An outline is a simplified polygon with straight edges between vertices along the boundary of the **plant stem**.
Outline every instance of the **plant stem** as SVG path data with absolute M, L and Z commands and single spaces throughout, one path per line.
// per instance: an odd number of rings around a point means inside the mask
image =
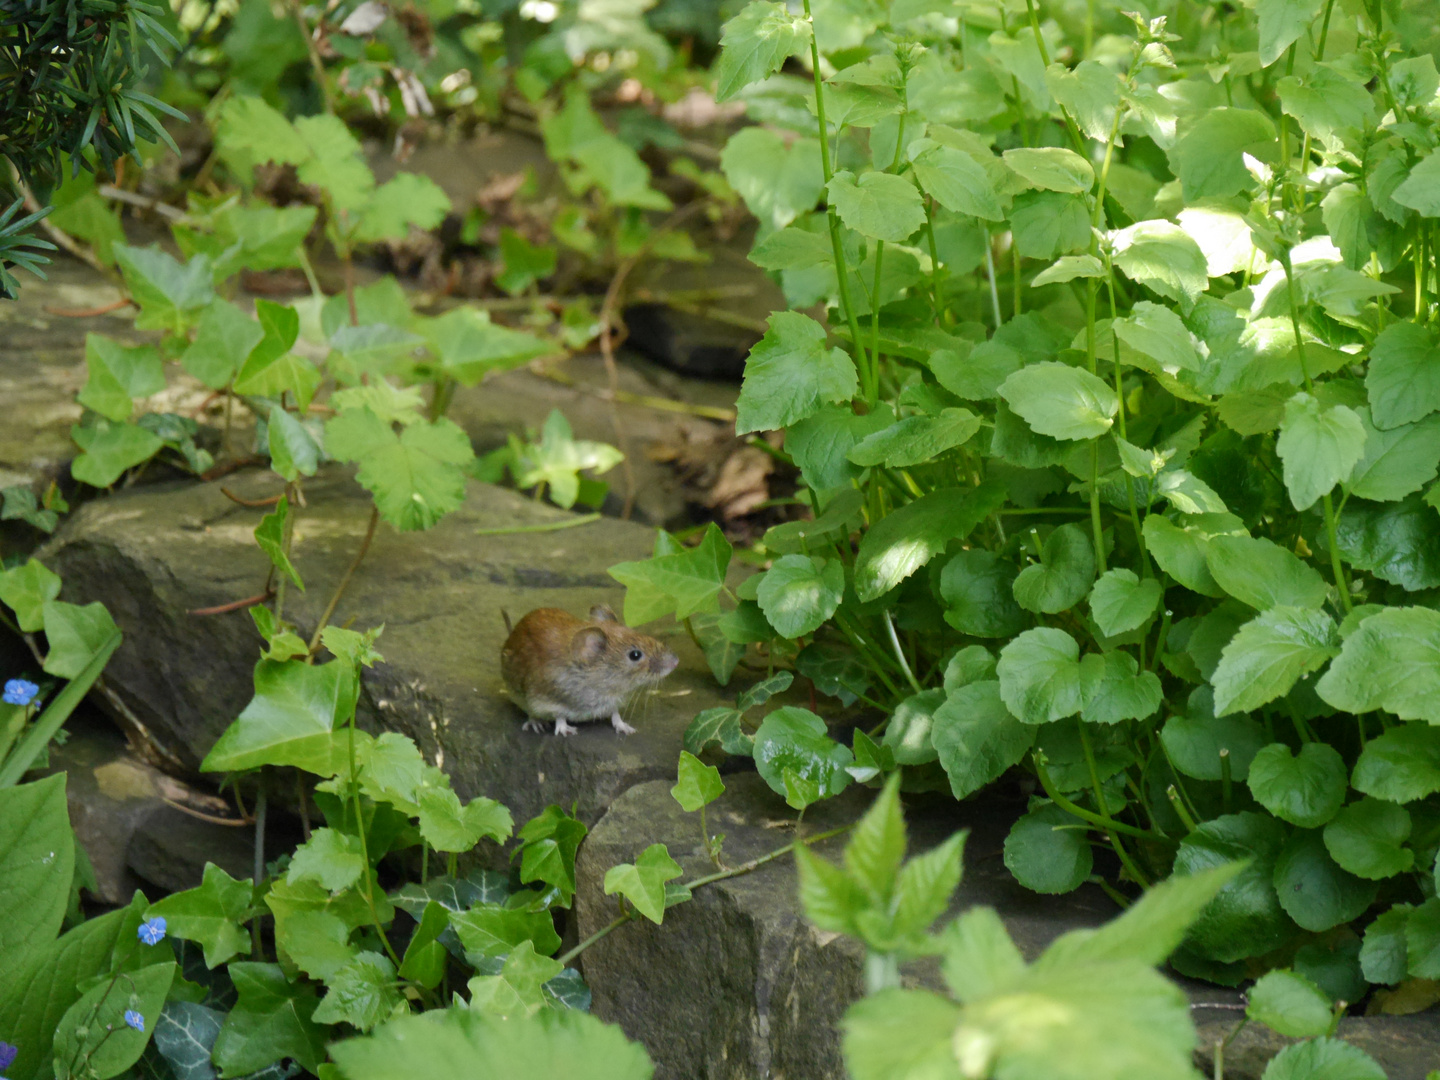
M 1032 751 L 1032 762 L 1046 794 L 1055 804 L 1071 814 L 1107 832 L 1118 832 L 1144 839 L 1164 839 L 1163 834 L 1149 832 L 1089 811 L 1072 802 L 1056 790 L 1043 763 L 1042 757 L 1036 757 Z
M 890 642 L 895 655 L 904 675 L 917 693 L 922 691 L 922 687 L 915 677 L 902 649 L 890 612 L 887 608 L 882 614 L 887 629 Z
M 856 362 L 862 377 L 862 385 L 870 386 L 866 374 L 866 357 L 857 317 L 850 299 L 841 227 L 837 211 L 827 196 L 827 215 L 840 302 L 850 330 Z M 827 188 L 833 176 L 829 148 L 828 124 L 826 118 L 820 58 L 810 0 L 804 0 L 804 15 L 811 25 L 810 44 L 814 90 L 816 97 L 817 124 L 821 153 L 823 177 Z M 873 407 L 877 401 L 867 398 L 867 404 Z
M 363 895 L 370 913 L 372 922 L 385 950 L 398 971 L 402 962 L 389 941 L 374 901 L 373 890 L 375 882 L 374 869 L 370 861 L 368 851 L 368 832 L 363 815 L 355 750 L 356 716 L 352 709 L 348 722 L 349 782 L 355 816 L 355 823 L 362 850 L 364 870 L 364 884 Z
M 996 330 L 998 331 L 1003 322 L 998 294 L 993 253 L 993 239 L 987 231 L 985 251 L 985 262 L 993 315 Z
M 486 536 L 496 536 L 517 534 L 546 533 L 577 527 L 592 523 L 602 517 L 601 513 L 595 512 L 546 523 L 524 526 L 475 530 L 473 535 Z
M 358 551 L 333 592 L 327 605 L 320 618 L 308 647 L 307 663 L 313 662 L 314 657 L 320 646 L 321 637 L 342 596 L 352 577 L 367 553 L 373 539 L 379 520 L 379 508 L 373 505 L 367 528 Z
M 1108 805 L 1099 777 L 1086 724 L 1082 722 L 1079 725 L 1080 740 L 1096 801 L 1105 819 L 1110 820 Z M 1112 832 L 1108 838 L 1122 864 L 1134 880 L 1143 887 L 1149 887 L 1150 881 L 1133 862 L 1118 835 Z
M 709 884 L 748 873 L 792 851 L 798 846 L 808 846 L 842 833 L 852 828 L 854 824 L 848 824 L 792 843 L 741 865 L 685 882 L 684 887 L 692 891 Z M 592 945 L 596 943 L 624 924 L 637 919 L 634 911 L 627 911 L 557 958 L 562 965 L 567 965 Z

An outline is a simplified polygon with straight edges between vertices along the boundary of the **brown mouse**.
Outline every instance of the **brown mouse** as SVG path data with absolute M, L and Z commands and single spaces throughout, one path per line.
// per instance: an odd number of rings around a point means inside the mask
M 573 723 L 608 718 L 617 733 L 628 736 L 636 730 L 621 719 L 620 706 L 637 690 L 660 681 L 678 665 L 678 657 L 658 640 L 626 627 L 608 606 L 598 605 L 590 610 L 588 622 L 557 608 L 539 608 L 528 613 L 511 630 L 501 652 L 501 673 L 514 701 L 529 715 L 523 729 L 540 732 L 543 721 L 554 721 L 555 736 L 575 734 Z

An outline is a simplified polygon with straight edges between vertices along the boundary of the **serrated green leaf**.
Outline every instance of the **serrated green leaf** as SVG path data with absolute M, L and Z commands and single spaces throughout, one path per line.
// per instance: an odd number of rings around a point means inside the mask
M 895 511 L 871 527 L 861 541 L 855 562 L 854 587 L 861 601 L 867 602 L 885 594 L 941 552 L 951 540 L 961 540 L 1004 501 L 1004 492 L 997 486 L 985 485 L 974 489 L 949 488 L 933 492 Z
M 785 706 L 767 715 L 755 735 L 753 754 L 757 770 L 772 790 L 782 795 L 786 794 L 783 773 L 787 768 L 817 786 L 820 798 L 829 798 L 844 790 L 852 780 L 845 768 L 854 761 L 851 750 L 830 738 L 825 721 L 808 710 L 794 706 Z
M 1271 608 L 1240 628 L 1224 649 L 1213 675 L 1216 714 L 1222 716 L 1235 712 L 1250 712 L 1287 693 L 1301 677 L 1316 670 L 1338 651 L 1334 622 L 1323 612 L 1284 606 Z
M 1094 183 L 1094 171 L 1090 164 L 1072 150 L 1056 147 L 1018 148 L 1005 151 L 1002 157 L 1005 164 L 1028 183 L 1040 189 L 1080 194 L 1088 192 Z
M 908 148 L 915 175 L 924 191 L 945 209 L 996 222 L 1005 216 L 992 180 L 982 165 L 964 151 L 929 140 L 918 140 Z
M 1038 433 L 1065 440 L 1089 439 L 1104 433 L 1112 426 L 1119 404 L 1113 389 L 1095 375 L 1059 362 L 1045 362 L 1027 366 L 1009 376 L 999 388 L 1000 396 Z
M 1118 231 L 1112 237 L 1114 264 L 1130 278 L 1164 296 L 1179 301 L 1183 310 L 1188 311 L 1208 286 L 1208 261 L 1198 245 L 1180 226 L 1161 220 L 1146 220 Z
M 1096 568 L 1095 554 L 1087 532 L 1078 525 L 1068 524 L 1055 528 L 1046 539 L 1041 551 L 1040 561 L 1023 569 L 1015 579 L 1013 587 L 1015 599 L 1026 610 L 1039 613 L 1055 613 L 1066 610 L 1083 598 L 1093 582 Z
M 796 554 L 782 557 L 765 574 L 758 588 L 757 600 L 768 621 L 782 637 L 795 639 L 812 633 L 832 616 L 844 597 L 844 566 L 837 560 L 827 560 Z
M 1432 151 L 1417 163 L 1404 181 L 1391 192 L 1391 197 L 1396 203 L 1413 209 L 1423 217 L 1440 217 L 1440 154 Z
M 1429 330 L 1413 322 L 1395 322 L 1377 336 L 1371 348 L 1365 383 L 1375 426 L 1386 430 L 1421 419 L 1440 409 L 1440 349 Z
M 1325 846 L 1336 863 L 1351 873 L 1369 880 L 1381 880 L 1409 870 L 1415 863 L 1415 852 L 1402 846 L 1410 836 L 1412 825 L 1410 814 L 1405 808 L 1382 800 L 1366 797 L 1339 810 L 1323 831 Z
M 1356 790 L 1363 794 L 1397 803 L 1413 802 L 1440 791 L 1440 729 L 1419 723 L 1410 723 L 1395 727 L 1367 741 L 1355 764 L 1351 781 Z
M 1093 864 L 1093 856 L 1084 830 L 1078 827 L 1079 821 L 1057 806 L 1047 803 L 1029 811 L 1011 827 L 1004 844 L 1004 864 L 1019 882 L 1032 891 L 1051 895 L 1071 892 L 1089 877 Z
M 925 223 L 925 215 L 921 196 L 912 183 L 897 175 L 878 172 L 866 172 L 857 177 L 847 169 L 834 174 L 828 186 L 829 199 L 844 223 L 861 234 L 876 240 L 896 242 L 904 241 Z
M 429 177 L 409 172 L 401 172 L 374 190 L 359 208 L 357 221 L 351 234 L 354 240 L 365 243 L 404 238 L 411 227 L 429 231 L 439 225 L 451 208 L 450 200 L 443 190 Z
M 399 531 L 427 530 L 462 503 L 465 491 L 465 468 L 475 457 L 465 432 L 448 419 L 410 424 L 398 434 L 367 407 L 343 411 L 326 423 L 326 448 L 332 457 L 360 464 L 355 478 L 372 493 L 382 517 Z
M 777 70 L 796 49 L 808 43 L 812 32 L 809 22 L 790 13 L 783 4 L 759 0 L 748 4 L 724 26 L 721 39 L 721 54 L 716 69 L 716 101 L 728 101 L 750 84 L 763 80 Z
M 1078 645 L 1068 633 L 1055 628 L 1040 627 L 1022 632 L 1002 649 L 997 667 L 1002 700 L 1016 718 L 1027 724 L 1044 724 L 1073 715 L 1081 710 L 1081 687 Z
M 776 312 L 769 317 L 767 334 L 751 349 L 737 406 L 737 433 L 780 429 L 813 414 L 823 404 L 851 399 L 858 389 L 858 378 L 852 359 L 838 348 L 825 349 L 825 329 L 809 317 L 797 312 Z
M 1088 723 L 1110 725 L 1128 719 L 1142 720 L 1152 715 L 1161 704 L 1163 693 L 1159 677 L 1153 672 L 1140 670 L 1134 656 L 1119 650 L 1107 653 L 1086 655 L 1080 662 L 1081 719 Z
M 1357 714 L 1383 709 L 1408 720 L 1423 720 L 1440 725 L 1440 613 L 1428 608 L 1407 608 L 1390 608 L 1366 618 L 1342 644 L 1341 653 L 1317 682 L 1316 691 L 1323 700 L 1338 709 Z
M 1159 582 L 1151 578 L 1142 580 L 1132 571 L 1121 567 L 1107 571 L 1095 583 L 1090 594 L 1091 614 L 1103 634 L 1112 637 L 1138 628 L 1153 616 L 1163 598 L 1163 590 Z
M 1260 978 L 1249 990 L 1246 1011 L 1247 1018 L 1262 1023 L 1281 1034 L 1296 1037 L 1323 1035 L 1329 1031 L 1332 1019 L 1330 1002 L 1327 996 L 1308 979 L 1289 970 L 1271 971 Z
M 1347 478 L 1365 452 L 1366 431 L 1355 411 L 1341 404 L 1326 409 L 1317 398 L 1303 391 L 1294 395 L 1286 404 L 1276 449 L 1283 462 L 1285 483 L 1293 506 L 1298 510 L 1305 510 Z
M 1336 750 L 1327 744 L 1311 742 L 1302 746 L 1298 755 L 1293 755 L 1289 747 L 1278 742 L 1260 749 L 1250 764 L 1248 784 L 1257 801 L 1277 817 L 1305 829 L 1316 829 L 1334 817 L 1344 800 L 1347 784 L 1345 763 Z
M 1241 157 L 1246 153 L 1265 158 L 1265 150 L 1275 137 L 1275 126 L 1266 114 L 1253 110 L 1218 106 L 1205 112 L 1168 152 L 1171 166 L 1182 183 L 1185 200 L 1192 203 L 1206 196 L 1227 197 L 1250 187 L 1252 181 Z M 1267 3 L 1286 3 L 1292 0 L 1267 0 Z M 1299 0 L 1308 4 L 1314 0 Z

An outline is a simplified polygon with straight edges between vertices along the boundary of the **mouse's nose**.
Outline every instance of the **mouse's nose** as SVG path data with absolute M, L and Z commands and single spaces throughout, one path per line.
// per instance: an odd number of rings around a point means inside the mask
M 671 672 L 678 666 L 679 658 L 675 653 L 667 650 L 657 659 L 659 677 L 663 677 Z

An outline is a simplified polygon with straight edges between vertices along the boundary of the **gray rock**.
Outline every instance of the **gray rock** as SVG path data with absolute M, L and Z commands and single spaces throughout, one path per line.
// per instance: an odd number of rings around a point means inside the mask
M 791 1080 L 841 1080 L 846 1076 L 840 1051 L 839 1023 L 847 1007 L 863 995 L 863 948 L 853 939 L 816 930 L 800 916 L 793 859 L 785 856 L 744 875 L 701 887 L 691 901 L 667 910 L 663 925 L 628 923 L 585 951 L 579 961 L 592 991 L 594 1012 L 643 1042 L 657 1065 L 657 1080 L 785 1078 Z M 989 905 L 997 910 L 1023 954 L 1032 961 L 1055 938 L 1075 928 L 1098 926 L 1119 913 L 1111 901 L 1091 885 L 1063 897 L 1043 897 L 1021 888 L 1004 867 L 1000 856 L 1004 837 L 1022 805 L 998 803 L 993 794 L 982 801 L 908 801 L 906 811 L 912 854 L 929 848 L 960 828 L 969 828 L 964 877 L 945 920 L 974 905 Z M 636 786 L 615 801 L 580 849 L 576 909 L 580 940 L 613 920 L 616 900 L 603 894 L 604 871 L 620 862 L 631 862 L 649 843 L 664 842 L 691 879 L 714 870 L 701 848 L 698 814 L 686 814 L 671 797 L 669 780 Z M 793 812 L 752 772 L 726 776 L 727 791 L 709 810 L 710 831 L 726 833 L 724 860 L 734 867 L 792 841 Z M 1394 1080 L 1423 1080 L 1440 1058 L 1440 1017 L 1433 1012 L 1411 1017 L 1355 1017 L 1342 1020 L 1341 1035 L 1372 1055 Z M 1236 991 L 1179 979 L 1191 1000 L 1199 1037 L 1196 1063 L 1210 1076 L 1214 1050 L 1243 1016 L 1243 999 Z M 1224 1071 L 1228 1080 L 1259 1080 L 1266 1062 L 1291 1040 L 1250 1024 L 1229 1044 Z M 839 798 L 811 807 L 804 824 L 808 835 L 856 820 L 874 796 L 854 787 Z M 944 990 L 933 958 L 901 969 L 905 985 Z M 813 845 L 817 853 L 836 861 L 844 836 Z
M 132 754 L 119 734 L 94 718 L 71 720 L 64 745 L 51 745 L 47 773 L 65 772 L 69 816 L 78 840 L 88 856 L 95 875 L 94 897 L 105 904 L 127 904 L 137 888 L 144 888 L 151 897 L 200 884 L 204 863 L 212 860 L 237 877 L 251 876 L 254 829 L 248 826 L 226 826 L 181 812 L 176 803 L 218 819 L 228 811 L 223 801 L 186 787 Z
M 516 618 L 532 608 L 555 605 L 580 614 L 599 601 L 621 607 L 622 589 L 605 571 L 616 562 L 647 556 L 653 545 L 652 529 L 612 519 L 554 532 L 479 537 L 475 530 L 556 521 L 566 515 L 508 490 L 473 483 L 463 506 L 429 532 L 400 535 L 383 523 L 333 617 L 362 629 L 386 624 L 378 647 L 387 660 L 364 674 L 361 723 L 411 735 L 429 760 L 448 770 L 462 796 L 486 795 L 503 800 L 521 822 L 551 802 L 578 803 L 580 814 L 593 823 L 612 799 L 635 783 L 673 774 L 684 728 L 696 712 L 722 700 L 697 650 L 672 627 L 668 636 L 683 662 L 631 719 L 641 731 L 625 740 L 605 725 L 590 725 L 565 740 L 521 731 L 522 714 L 502 695 L 497 654 L 506 635 L 501 609 Z M 66 599 L 104 602 L 127 637 L 106 671 L 107 682 L 167 756 L 193 770 L 252 695 L 252 670 L 261 644 L 247 611 L 200 617 L 188 613 L 260 593 L 269 564 L 251 536 L 263 512 L 227 500 L 220 485 L 251 501 L 279 492 L 273 474 L 252 472 L 219 483 L 146 486 L 88 504 L 66 522 L 40 556 L 64 577 Z M 306 507 L 298 512 L 294 558 L 308 589 L 287 592 L 284 614 L 308 634 L 359 546 L 371 500 L 342 470 L 328 469 L 305 485 Z
M 662 926 L 627 924 L 583 953 L 582 964 L 597 1014 L 643 1042 L 656 1062 L 659 1080 L 783 1077 L 796 1080 L 845 1077 L 837 1027 L 846 1008 L 863 994 L 863 948 L 853 939 L 816 930 L 799 915 L 793 859 L 784 856 L 754 872 L 697 889 L 692 901 L 668 910 Z M 1001 845 L 1011 820 L 1022 808 L 938 800 L 906 806 L 912 853 L 927 849 L 961 828 L 969 828 L 964 877 L 951 912 L 979 904 L 996 907 L 1026 958 L 1032 958 L 1061 933 L 1106 922 L 1117 910 L 1098 888 L 1087 886 L 1064 898 L 1042 897 L 1021 888 L 1001 864 Z M 604 871 L 616 863 L 632 861 L 649 843 L 664 842 L 691 879 L 713 869 L 702 850 L 697 814 L 685 814 L 668 792 L 673 780 L 638 785 L 616 800 L 580 850 L 576 911 L 582 940 L 614 918 L 615 900 L 603 894 Z M 724 859 L 736 866 L 792 841 L 793 812 L 753 772 L 726 777 L 727 791 L 709 812 L 710 829 L 726 834 Z M 804 830 L 813 834 L 857 819 L 874 795 L 854 788 L 838 798 L 810 808 Z M 907 985 L 942 986 L 932 960 L 909 965 L 901 973 Z M 844 845 L 843 835 L 811 849 L 833 860 Z

